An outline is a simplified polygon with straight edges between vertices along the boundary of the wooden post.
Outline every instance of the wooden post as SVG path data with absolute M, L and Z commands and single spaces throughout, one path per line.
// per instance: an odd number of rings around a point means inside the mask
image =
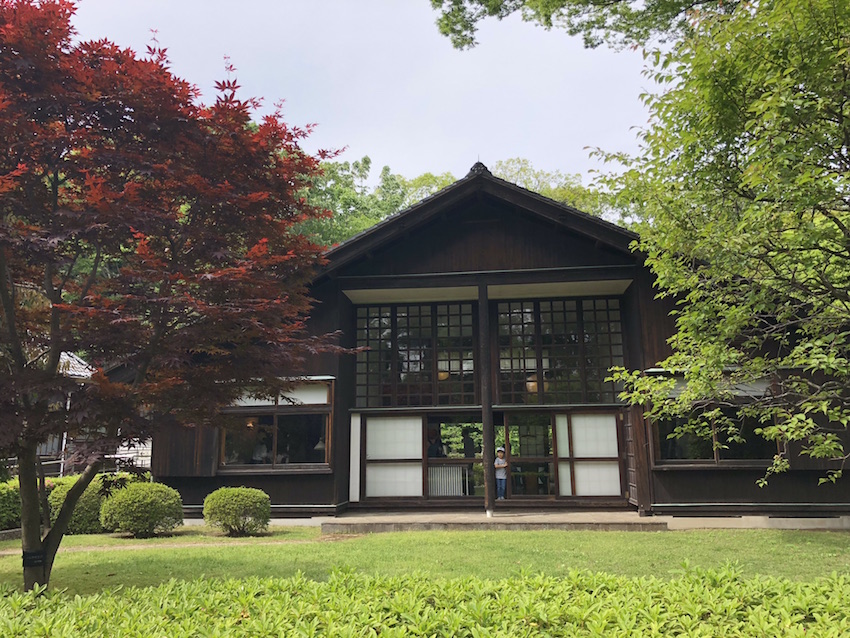
M 493 425 L 492 377 L 491 347 L 488 292 L 486 284 L 479 284 L 478 293 L 479 339 L 479 373 L 481 393 L 483 437 L 482 462 L 484 466 L 485 492 L 485 511 L 487 516 L 491 517 L 494 509 L 495 499 L 495 476 L 494 472 L 495 450 L 495 437 Z

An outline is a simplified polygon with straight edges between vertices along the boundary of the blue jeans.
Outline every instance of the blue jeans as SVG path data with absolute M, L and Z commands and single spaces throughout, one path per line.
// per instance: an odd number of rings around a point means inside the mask
M 496 491 L 498 499 L 504 499 L 506 496 L 506 492 L 507 478 L 496 478 Z

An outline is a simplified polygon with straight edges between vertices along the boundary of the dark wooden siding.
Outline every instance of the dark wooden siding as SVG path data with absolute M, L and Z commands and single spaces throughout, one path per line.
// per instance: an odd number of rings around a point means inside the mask
M 262 490 L 268 494 L 273 506 L 282 504 L 300 506 L 309 511 L 311 505 L 316 506 L 315 511 L 321 511 L 325 507 L 334 504 L 334 481 L 332 475 L 328 474 L 254 475 L 248 474 L 221 474 L 214 477 L 205 478 L 185 477 L 163 477 L 161 481 L 179 490 L 185 507 L 199 507 L 207 495 L 220 487 L 250 487 Z
M 624 411 L 624 429 L 626 446 L 628 499 L 630 503 L 638 507 L 639 511 L 647 513 L 650 509 L 652 500 L 649 476 L 650 461 L 646 427 L 641 408 L 632 406 Z
M 675 320 L 670 314 L 675 307 L 675 302 L 670 298 L 660 299 L 655 298 L 656 290 L 653 286 L 654 276 L 646 267 L 636 269 L 636 275 L 633 285 L 635 289 L 634 293 L 637 297 L 638 305 L 632 313 L 640 318 L 641 328 L 640 340 L 643 360 L 639 367 L 646 368 L 651 368 L 671 354 L 671 350 L 667 340 L 675 331 Z
M 190 427 L 173 426 L 161 429 L 152 439 L 151 471 L 155 478 L 185 476 L 202 476 L 207 477 L 214 476 L 217 470 L 219 442 L 218 429 L 206 426 Z
M 776 514 L 784 513 L 809 514 L 820 512 L 850 512 L 850 481 L 840 481 L 836 484 L 817 485 L 824 473 L 812 471 L 792 471 L 771 477 L 766 487 L 759 487 L 755 481 L 764 476 L 764 469 L 722 468 L 705 469 L 691 468 L 673 469 L 657 469 L 652 472 L 654 497 L 653 510 L 660 513 L 681 512 L 698 513 L 702 511 L 724 513 L 742 512 Z
M 534 218 L 494 205 L 479 204 L 458 209 L 410 232 L 395 242 L 346 269 L 344 275 L 387 275 L 510 270 L 575 266 L 629 265 L 636 261 L 632 255 L 602 246 L 587 238 L 571 232 L 539 218 Z

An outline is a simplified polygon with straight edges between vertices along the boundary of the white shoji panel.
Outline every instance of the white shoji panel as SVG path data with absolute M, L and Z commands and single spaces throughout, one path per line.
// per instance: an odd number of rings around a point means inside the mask
M 555 422 L 557 442 L 557 456 L 562 457 L 570 457 L 568 429 L 568 419 L 567 415 L 560 414 L 555 416 Z
M 571 416 L 572 429 L 573 456 L 577 458 L 588 457 L 618 457 L 617 428 L 616 416 L 611 414 L 577 414 Z
M 404 463 L 366 464 L 366 497 L 423 496 L 422 463 Z
M 619 463 L 614 461 L 592 461 L 580 462 L 574 463 L 576 496 L 621 496 L 621 491 Z
M 393 459 L 423 459 L 423 445 L 422 422 L 421 417 L 370 417 L 366 419 L 366 460 Z
M 349 498 L 350 502 L 359 502 L 360 498 L 360 479 L 361 457 L 361 418 L 360 414 L 351 414 L 350 440 L 350 489 Z
M 558 467 L 559 487 L 559 495 L 564 496 L 572 496 L 571 475 L 570 463 L 559 463 Z

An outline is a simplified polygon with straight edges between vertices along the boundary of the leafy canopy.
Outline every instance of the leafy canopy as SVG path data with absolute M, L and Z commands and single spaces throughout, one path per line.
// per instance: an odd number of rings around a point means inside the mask
M 440 13 L 437 22 L 440 32 L 451 40 L 453 46 L 459 49 L 471 48 L 477 44 L 476 35 L 478 23 L 487 18 L 501 19 L 518 12 L 523 20 L 535 23 L 548 29 L 561 28 L 571 35 L 582 35 L 586 47 L 595 47 L 605 42 L 615 45 L 644 43 L 654 37 L 663 40 L 676 38 L 690 30 L 692 22 L 700 10 L 715 12 L 732 12 L 743 3 L 739 0 L 431 0 L 432 7 Z
M 840 462 L 831 466 L 835 479 L 848 455 L 842 445 L 850 419 L 850 117 L 850 4 L 841 0 L 767 0 L 730 13 L 704 14 L 674 51 L 653 53 L 651 74 L 664 90 L 647 98 L 653 117 L 644 137 L 644 151 L 620 182 L 626 186 L 622 194 L 642 216 L 640 248 L 656 275 L 660 294 L 677 300 L 677 333 L 671 341 L 673 354 L 659 365 L 670 373 L 658 376 L 621 372 L 629 400 L 647 406 L 652 417 L 662 419 L 691 414 L 694 408 L 706 409 L 746 402 L 743 415 L 760 420 L 760 434 L 783 445 L 771 471 L 788 468 L 789 449 Z M 710 419 L 734 441 L 741 424 L 710 409 L 678 430 L 704 433 Z
M 230 77 L 218 84 L 219 96 L 212 105 L 199 105 L 195 88 L 169 72 L 165 50 L 150 48 L 144 58 L 106 41 L 75 43 L 71 26 L 75 5 L 67 0 L 0 0 L 0 213 L 0 453 L 19 457 L 24 550 L 48 552 L 44 573 L 27 578 L 27 586 L 46 581 L 55 551 L 77 499 L 93 476 L 97 458 L 121 442 L 148 438 L 155 427 L 167 424 L 203 424 L 217 418 L 218 409 L 248 391 L 273 396 L 300 371 L 301 360 L 324 344 L 304 335 L 303 324 L 311 304 L 305 289 L 322 248 L 294 230 L 297 225 L 322 213 L 300 195 L 317 175 L 319 159 L 304 153 L 298 145 L 309 131 L 287 126 L 278 110 L 253 123 L 258 100 L 238 98 L 238 83 Z M 63 432 L 88 442 L 81 452 L 92 463 L 69 493 L 51 531 L 41 539 L 36 482 L 36 446 L 51 434 Z M 70 378 L 60 366 L 63 351 L 80 354 L 98 369 L 89 383 Z

